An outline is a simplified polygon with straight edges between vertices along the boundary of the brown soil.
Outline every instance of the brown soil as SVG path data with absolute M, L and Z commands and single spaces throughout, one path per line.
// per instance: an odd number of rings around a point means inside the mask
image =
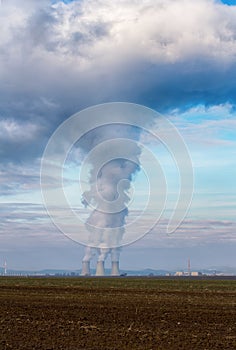
M 36 349 L 40 350 L 58 349 L 69 350 L 86 349 L 101 350 L 130 349 L 134 350 L 181 349 L 193 350 L 198 349 L 236 349 L 236 281 L 193 281 L 165 280 L 146 278 L 75 278 L 61 279 L 43 278 L 6 278 L 0 277 L 0 349 Z

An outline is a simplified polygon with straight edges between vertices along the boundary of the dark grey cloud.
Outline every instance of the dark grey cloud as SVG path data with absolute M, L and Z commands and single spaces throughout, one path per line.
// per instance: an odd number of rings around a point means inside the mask
M 120 1 L 113 3 L 107 0 L 97 1 L 76 1 L 66 5 L 60 2 L 52 6 L 50 1 L 27 1 L 22 4 L 14 0 L 10 0 L 5 6 L 0 18 L 4 28 L 0 35 L 0 96 L 0 118 L 5 124 L 13 122 L 26 131 L 29 125 L 34 125 L 34 133 L 31 139 L 22 133 L 21 137 L 0 137 L 0 150 L 1 163 L 32 161 L 41 155 L 49 137 L 58 125 L 72 114 L 90 105 L 112 101 L 126 101 L 144 104 L 163 112 L 176 108 L 183 109 L 196 104 L 212 105 L 227 102 L 236 103 L 236 65 L 235 61 L 236 49 L 236 16 L 232 8 L 210 0 L 205 0 L 200 2 L 183 0 L 171 1 L 167 0 L 126 2 Z M 179 16 L 184 11 L 185 17 Z

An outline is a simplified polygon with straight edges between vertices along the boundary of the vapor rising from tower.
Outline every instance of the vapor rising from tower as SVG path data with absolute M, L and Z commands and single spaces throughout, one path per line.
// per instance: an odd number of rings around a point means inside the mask
M 120 246 L 124 230 L 125 220 L 128 213 L 128 209 L 127 205 L 129 201 L 128 191 L 134 174 L 139 170 L 139 163 L 140 149 L 136 142 L 129 144 L 129 147 L 125 149 L 126 158 L 116 158 L 112 159 L 112 155 L 115 155 L 117 147 L 122 147 L 121 139 L 129 139 L 135 141 L 139 140 L 139 129 L 130 125 L 114 124 L 104 126 L 93 130 L 84 136 L 79 142 L 79 146 L 87 153 L 95 149 L 97 150 L 95 155 L 90 157 L 91 172 L 89 181 L 90 185 L 90 189 L 84 192 L 82 198 L 82 202 L 85 206 L 92 205 L 94 209 L 86 222 L 86 226 L 90 234 L 90 246 L 86 247 L 82 267 L 82 275 L 90 275 L 90 261 L 94 254 L 98 251 L 98 258 L 96 275 L 104 275 L 104 261 L 109 253 L 111 256 L 112 266 L 111 275 L 119 275 L 119 262 Z M 108 156 L 108 161 L 103 162 L 105 152 Z

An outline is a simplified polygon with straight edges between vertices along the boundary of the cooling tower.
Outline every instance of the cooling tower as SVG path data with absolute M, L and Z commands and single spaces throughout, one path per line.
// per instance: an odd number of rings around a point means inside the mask
M 90 262 L 88 261 L 83 261 L 82 264 L 82 270 L 81 275 L 84 276 L 89 276 L 90 274 Z
M 96 276 L 103 276 L 105 275 L 104 266 L 104 261 L 98 261 L 97 263 Z
M 117 261 L 116 261 L 112 262 L 111 276 L 118 276 L 120 275 L 119 268 L 119 262 Z

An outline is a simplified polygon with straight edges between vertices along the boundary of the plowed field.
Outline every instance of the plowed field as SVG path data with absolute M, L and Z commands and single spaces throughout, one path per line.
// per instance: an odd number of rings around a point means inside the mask
M 29 349 L 47 350 L 52 349 L 74 350 L 81 349 L 105 350 L 128 349 L 133 350 L 184 349 L 188 350 L 221 349 L 236 349 L 236 280 L 206 280 L 158 278 L 26 278 L 0 277 L 0 349 L 12 349 L 16 350 Z

